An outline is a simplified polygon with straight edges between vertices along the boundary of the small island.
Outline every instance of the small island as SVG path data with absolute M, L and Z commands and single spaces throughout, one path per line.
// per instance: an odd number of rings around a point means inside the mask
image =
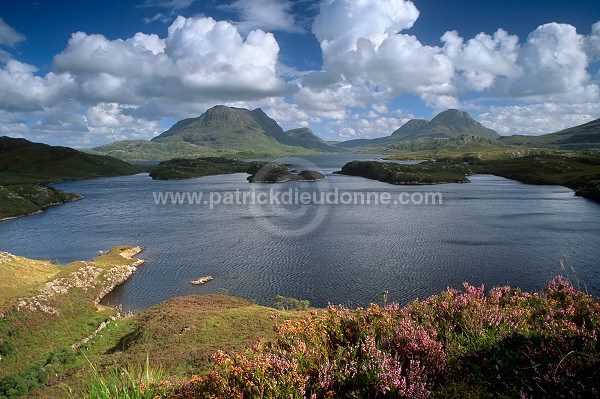
M 405 185 L 417 185 L 451 183 L 465 183 L 469 182 L 467 175 L 473 174 L 471 169 L 463 163 L 448 161 L 427 161 L 417 164 L 408 165 L 391 162 L 367 161 L 352 161 L 343 166 L 339 174 L 362 177 L 392 184 Z
M 247 178 L 250 183 L 281 183 L 291 181 L 319 181 L 325 179 L 325 175 L 319 172 L 307 170 L 302 171 L 298 173 L 293 173 L 289 170 L 291 165 L 276 163 L 256 163 L 247 171 L 252 175 Z
M 314 171 L 303 171 L 297 174 L 290 171 L 292 165 L 273 162 L 257 161 L 251 161 L 247 162 L 223 157 L 204 157 L 206 158 L 186 159 L 176 159 L 162 162 L 151 171 L 150 176 L 156 180 L 164 180 L 187 179 L 223 174 L 244 173 L 250 174 L 248 181 L 252 183 L 281 183 L 291 181 L 316 181 L 325 179 L 324 174 Z
M 209 275 L 210 276 L 201 277 L 195 280 L 189 282 L 192 284 L 195 285 L 202 285 L 208 282 L 213 280 L 213 277 Z

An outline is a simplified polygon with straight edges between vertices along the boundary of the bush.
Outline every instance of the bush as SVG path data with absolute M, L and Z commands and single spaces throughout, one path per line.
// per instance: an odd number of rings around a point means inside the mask
M 299 300 L 294 298 L 286 297 L 279 295 L 275 296 L 275 308 L 281 310 L 304 310 L 308 309 L 310 304 L 308 300 Z

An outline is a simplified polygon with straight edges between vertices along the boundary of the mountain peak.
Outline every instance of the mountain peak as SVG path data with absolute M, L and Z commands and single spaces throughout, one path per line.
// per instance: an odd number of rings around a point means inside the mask
M 411 134 L 425 126 L 429 121 L 422 119 L 411 119 L 399 128 L 392 133 L 392 136 L 399 136 L 399 137 Z
M 252 151 L 258 153 L 275 153 L 298 152 L 309 150 L 330 151 L 334 150 L 324 142 L 320 142 L 318 137 L 309 135 L 295 136 L 286 134 L 276 121 L 270 118 L 260 107 L 251 111 L 247 109 L 216 105 L 206 111 L 198 117 L 179 121 L 168 130 L 151 140 L 157 142 L 183 142 L 221 151 Z

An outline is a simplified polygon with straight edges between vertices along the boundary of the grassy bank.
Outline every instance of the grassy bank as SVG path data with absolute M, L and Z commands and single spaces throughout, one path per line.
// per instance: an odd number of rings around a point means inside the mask
M 114 269 L 126 270 L 137 263 L 130 248 L 120 247 L 89 262 L 76 262 L 64 267 L 1 253 L 0 258 L 0 290 L 3 302 L 0 329 L 0 397 L 62 398 L 81 397 L 108 398 L 224 398 L 257 397 L 432 398 L 593 397 L 600 389 L 600 347 L 597 342 L 600 331 L 600 302 L 574 287 L 566 277 L 558 276 L 541 292 L 528 293 L 508 286 L 488 290 L 466 284 L 459 290 L 454 288 L 402 308 L 396 304 L 373 305 L 366 309 L 348 309 L 341 307 L 294 311 L 277 311 L 242 299 L 220 295 L 176 297 L 137 315 L 122 317 L 114 310 L 95 306 L 99 297 L 115 284 Z M 9 291 L 8 280 L 20 274 L 19 289 Z
M 117 285 L 126 280 L 135 270 L 140 261 L 130 257 L 138 251 L 128 247 L 118 247 L 90 262 L 74 262 L 66 266 L 58 266 L 48 262 L 31 260 L 4 253 L 0 253 L 0 289 L 2 293 L 0 311 L 0 398 L 23 395 L 47 383 L 83 360 L 82 353 L 75 349 L 78 343 L 93 334 L 102 323 L 112 323 L 117 315 L 113 310 L 99 310 L 97 306 L 99 300 Z
M 215 353 L 211 370 L 191 378 L 165 377 L 164 373 L 149 372 L 154 378 L 131 383 L 130 372 L 122 372 L 121 376 L 95 374 L 88 392 L 107 393 L 96 397 L 167 398 L 326 398 L 529 398 L 596 397 L 600 389 L 600 348 L 597 343 L 600 330 L 600 302 L 575 288 L 565 277 L 558 276 L 541 292 L 528 293 L 509 287 L 500 287 L 489 290 L 465 284 L 461 290 L 452 289 L 402 308 L 394 303 L 383 306 L 373 305 L 366 309 L 350 309 L 335 307 L 313 312 L 299 321 L 275 319 L 275 338 L 258 341 L 252 348 L 233 354 L 222 350 Z
M 64 192 L 55 188 L 34 184 L 19 184 L 15 185 L 0 185 L 0 220 L 9 218 L 37 213 L 50 206 L 80 199 L 82 197 L 76 194 Z

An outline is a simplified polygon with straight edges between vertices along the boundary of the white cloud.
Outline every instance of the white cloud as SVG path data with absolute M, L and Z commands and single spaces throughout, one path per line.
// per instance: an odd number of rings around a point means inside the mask
M 365 39 L 372 43 L 376 49 L 389 37 L 402 30 L 412 27 L 419 16 L 419 12 L 412 2 L 403 0 L 383 1 L 355 0 L 334 0 L 321 3 L 320 12 L 313 24 L 313 32 L 321 44 L 324 54 L 342 54 L 357 50 L 359 39 Z
M 12 112 L 40 111 L 65 100 L 76 93 L 77 89 L 72 77 L 67 74 L 62 74 L 48 73 L 44 78 L 34 75 L 37 69 L 33 66 L 11 59 L 4 66 L 0 71 L 0 109 Z
M 540 100 L 559 99 L 568 102 L 576 102 L 597 101 L 599 92 L 597 86 L 589 84 L 590 76 L 587 72 L 589 62 L 584 49 L 584 38 L 578 34 L 573 26 L 565 24 L 550 23 L 540 26 L 530 34 L 519 55 L 519 64 L 523 70 L 523 74 L 510 85 L 510 94 L 515 97 L 529 97 Z
M 333 121 L 328 124 L 323 132 L 329 137 L 336 140 L 349 140 L 363 138 L 374 138 L 388 136 L 413 117 L 409 115 L 402 117 L 387 116 L 387 117 L 380 116 L 375 118 L 368 114 L 355 114 L 344 120 Z
M 286 0 L 238 0 L 221 8 L 239 13 L 240 21 L 237 26 L 240 31 L 246 32 L 257 28 L 269 31 L 282 31 L 298 33 L 304 32 L 304 29 L 298 25 L 292 12 L 293 2 Z
M 142 105 L 151 99 L 175 99 L 181 102 L 233 101 L 279 95 L 290 92 L 292 88 L 279 78 L 277 72 L 279 45 L 272 34 L 257 30 L 250 32 L 245 39 L 239 33 L 236 27 L 228 22 L 216 21 L 211 18 L 191 18 L 177 17 L 168 30 L 168 36 L 163 39 L 157 36 L 138 33 L 128 40 L 109 40 L 101 35 L 90 35 L 80 32 L 73 34 L 66 49 L 54 58 L 54 68 L 58 71 L 71 73 L 80 83 L 84 99 L 93 102 L 98 101 Z
M 177 17 L 169 28 L 167 37 L 161 38 L 154 34 L 139 33 L 128 39 L 109 40 L 102 35 L 77 32 L 72 35 L 65 50 L 54 57 L 53 72 L 37 77 L 35 67 L 10 59 L 0 71 L 0 109 L 12 112 L 45 112 L 61 102 L 77 101 L 84 107 L 92 110 L 99 104 L 119 104 L 110 115 L 122 114 L 119 121 L 130 127 L 134 121 L 125 118 L 142 117 L 138 125 L 147 132 L 147 120 L 159 120 L 167 116 L 172 117 L 178 113 L 164 114 L 179 108 L 200 112 L 217 103 L 227 103 L 274 97 L 292 93 L 296 88 L 286 83 L 277 73 L 279 46 L 272 33 L 255 30 L 242 37 L 235 26 L 230 23 L 209 18 L 189 18 Z M 61 124 L 39 121 L 37 128 L 46 130 Z M 90 116 L 86 121 L 91 133 L 95 133 L 90 121 L 110 121 L 111 119 L 94 119 Z M 71 126 L 74 133 L 82 131 L 69 122 L 70 118 L 65 114 L 65 128 Z
M 10 26 L 0 17 L 0 46 L 8 46 L 12 47 L 21 42 L 25 40 L 25 36 L 14 29 Z
M 505 31 L 500 29 L 491 36 L 484 33 L 479 34 L 465 43 L 463 38 L 455 31 L 446 32 L 441 39 L 444 43 L 443 51 L 452 61 L 457 72 L 455 79 L 456 85 L 465 90 L 483 91 L 492 87 L 499 76 L 506 77 L 517 77 L 522 72 L 516 63 L 519 49 L 517 36 L 510 35 Z
M 600 104 L 596 103 L 576 104 L 568 104 L 552 102 L 545 102 L 537 104 L 504 106 L 478 107 L 480 113 L 476 118 L 479 122 L 503 135 L 521 134 L 530 135 L 537 135 L 551 133 L 567 128 L 586 123 L 597 118 L 600 113 Z
M 593 24 L 591 34 L 584 39 L 586 53 L 589 58 L 591 62 L 600 61 L 600 21 Z
M 320 43 L 323 55 L 325 70 L 341 73 L 353 83 L 359 85 L 369 83 L 385 90 L 390 87 L 395 93 L 432 91 L 444 93 L 449 90 L 449 84 L 454 72 L 450 59 L 442 53 L 438 47 L 424 46 L 415 36 L 396 33 L 412 26 L 418 17 L 419 12 L 412 2 L 402 0 L 390 1 L 337 0 L 321 4 L 320 12 L 313 25 L 313 31 Z

